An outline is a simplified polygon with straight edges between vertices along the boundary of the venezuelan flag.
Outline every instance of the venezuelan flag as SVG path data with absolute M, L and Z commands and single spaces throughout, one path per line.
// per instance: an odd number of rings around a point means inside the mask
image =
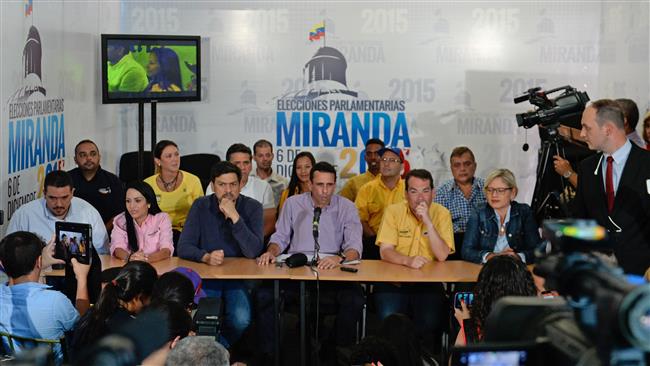
M 325 36 L 325 26 L 324 22 L 321 22 L 317 24 L 310 30 L 309 35 L 309 39 L 310 41 L 319 40 L 320 38 Z
M 33 8 L 33 0 L 26 0 L 25 3 L 25 16 L 28 16 L 32 14 Z

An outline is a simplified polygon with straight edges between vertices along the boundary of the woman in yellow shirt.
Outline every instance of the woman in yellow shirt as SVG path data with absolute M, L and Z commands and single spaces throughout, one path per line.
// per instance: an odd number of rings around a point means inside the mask
M 304 151 L 297 154 L 293 162 L 293 168 L 288 188 L 283 191 L 280 198 L 278 208 L 278 216 L 283 206 L 283 205 L 287 198 L 293 195 L 311 191 L 310 173 L 311 169 L 315 163 L 315 158 L 309 151 Z
M 154 190 L 159 207 L 162 211 L 167 213 L 171 219 L 174 236 L 174 243 L 176 244 L 184 225 L 187 215 L 194 200 L 204 195 L 201 183 L 198 177 L 190 173 L 180 170 L 180 155 L 177 144 L 169 140 L 162 140 L 157 143 L 153 153 L 156 169 L 156 173 L 145 180 Z

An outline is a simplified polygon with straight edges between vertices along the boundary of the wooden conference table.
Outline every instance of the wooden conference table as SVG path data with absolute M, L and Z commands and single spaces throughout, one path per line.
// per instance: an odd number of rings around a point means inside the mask
M 481 266 L 473 263 L 462 261 L 430 262 L 420 269 L 414 269 L 378 260 L 363 260 L 360 264 L 347 266 L 359 269 L 357 273 L 343 272 L 338 268 L 327 270 L 318 270 L 320 280 L 327 281 L 387 282 L 476 282 Z M 310 267 L 289 268 L 285 265 L 279 267 L 275 265 L 258 266 L 255 259 L 239 258 L 225 258 L 222 265 L 214 266 L 173 257 L 152 264 L 157 271 L 159 275 L 172 270 L 177 267 L 187 267 L 193 269 L 205 280 L 216 279 L 277 279 L 300 280 L 317 280 Z M 127 262 L 108 255 L 100 255 L 103 269 L 122 266 Z M 64 276 L 64 270 L 53 270 L 44 274 L 47 276 Z
M 279 315 L 279 280 L 295 280 L 300 281 L 300 348 L 301 352 L 300 357 L 301 365 L 305 365 L 306 359 L 305 348 L 306 321 L 305 308 L 305 282 L 317 279 L 313 270 L 307 266 L 289 269 L 286 265 L 280 266 L 275 265 L 259 266 L 254 259 L 242 258 L 225 258 L 222 265 L 214 266 L 173 257 L 152 264 L 157 271 L 159 275 L 172 270 L 177 267 L 188 267 L 194 270 L 205 280 L 223 279 L 254 280 L 274 280 L 274 312 Z M 451 283 L 476 282 L 481 266 L 470 262 L 460 261 L 431 262 L 418 269 L 414 269 L 378 260 L 363 260 L 360 264 L 347 266 L 359 269 L 356 273 L 345 272 L 337 268 L 326 270 L 318 270 L 318 280 L 323 281 L 389 282 L 442 282 Z M 109 255 L 100 255 L 103 269 L 123 266 L 126 262 Z M 279 322 L 275 321 L 275 364 L 279 365 Z M 64 276 L 64 270 L 55 270 L 45 273 L 46 276 Z

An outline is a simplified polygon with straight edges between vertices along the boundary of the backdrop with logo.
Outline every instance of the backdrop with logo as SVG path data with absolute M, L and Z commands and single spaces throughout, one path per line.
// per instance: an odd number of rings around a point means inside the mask
M 100 33 L 165 34 L 200 35 L 202 39 L 202 102 L 158 104 L 158 137 L 176 140 L 183 154 L 209 152 L 223 156 L 230 143 L 241 142 L 250 145 L 265 137 L 275 145 L 275 171 L 289 177 L 293 158 L 301 150 L 311 150 L 317 158 L 337 164 L 341 184 L 350 176 L 366 170 L 362 156 L 364 141 L 372 136 L 404 149 L 409 167 L 430 169 L 438 183 L 450 178 L 449 154 L 454 146 L 467 145 L 477 154 L 478 175 L 485 176 L 492 168 L 507 167 L 514 170 L 521 188 L 519 200 L 529 202 L 532 194 L 539 143 L 537 127 L 527 131 L 518 127 L 514 115 L 533 108 L 527 103 L 514 105 L 513 98 L 536 86 L 548 89 L 569 84 L 588 93 L 591 99 L 627 97 L 637 101 L 642 112 L 649 108 L 649 3 L 561 3 L 405 2 L 400 4 L 352 2 L 183 2 L 179 5 L 167 2 L 76 3 L 27 1 L 23 3 L 2 3 L 2 146 L 2 209 L 8 217 L 19 205 L 38 197 L 44 174 L 53 169 L 73 167 L 73 147 L 82 137 L 96 140 L 102 152 L 102 166 L 113 171 L 121 154 L 137 148 L 137 107 L 133 105 L 101 105 L 99 39 Z M 526 139 L 531 146 L 528 152 L 521 151 Z M 146 129 L 151 125 L 146 107 Z

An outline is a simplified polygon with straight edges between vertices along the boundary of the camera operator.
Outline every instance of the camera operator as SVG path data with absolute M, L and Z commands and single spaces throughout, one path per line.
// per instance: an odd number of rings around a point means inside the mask
M 577 191 L 573 206 L 574 216 L 578 218 L 589 218 L 594 219 L 608 230 L 614 241 L 614 253 L 625 273 L 643 274 L 650 265 L 650 153 L 631 143 L 626 136 L 624 112 L 619 104 L 613 100 L 603 99 L 591 103 L 584 111 L 581 121 L 581 137 L 585 139 L 590 149 L 602 152 L 586 159 L 580 163 L 578 171 L 579 177 Z

